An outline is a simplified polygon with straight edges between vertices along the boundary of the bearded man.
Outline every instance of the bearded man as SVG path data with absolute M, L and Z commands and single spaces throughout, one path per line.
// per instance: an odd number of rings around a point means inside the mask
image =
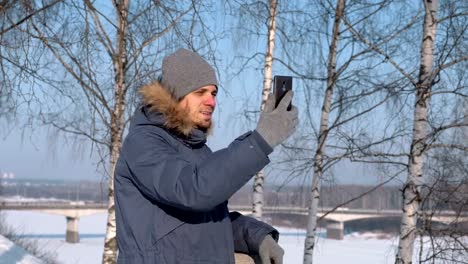
M 212 117 L 215 109 L 218 84 L 214 69 L 199 55 L 186 49 L 181 49 L 163 59 L 161 80 L 141 88 L 142 106 L 137 109 L 122 148 L 115 172 L 115 200 L 118 248 L 118 263 L 172 264 L 177 263 L 234 263 L 234 251 L 260 256 L 262 263 L 281 263 L 284 252 L 277 243 L 279 234 L 277 230 L 267 224 L 236 212 L 228 212 L 227 200 L 269 162 L 268 156 L 276 146 L 288 138 L 294 131 L 298 121 L 296 107 L 287 112 L 287 106 L 291 102 L 292 92 L 288 93 L 276 109 L 272 95 L 268 100 L 266 108 L 261 114 L 256 129 L 240 136 L 227 147 L 213 153 L 206 144 L 206 136 L 212 124 Z

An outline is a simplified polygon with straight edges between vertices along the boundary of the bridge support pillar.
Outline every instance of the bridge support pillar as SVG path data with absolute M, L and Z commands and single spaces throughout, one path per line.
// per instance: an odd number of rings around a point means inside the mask
M 67 223 L 66 232 L 66 242 L 71 243 L 79 243 L 78 221 L 80 219 L 77 217 L 71 217 L 67 216 L 66 219 Z
M 344 222 L 331 222 L 331 221 L 327 223 L 327 238 L 331 239 L 342 240 L 343 240 L 344 236 Z

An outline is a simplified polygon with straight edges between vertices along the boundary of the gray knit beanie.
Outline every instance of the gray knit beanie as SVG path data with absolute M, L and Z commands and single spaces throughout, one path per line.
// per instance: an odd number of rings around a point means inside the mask
M 178 101 L 180 99 L 189 93 L 201 87 L 208 85 L 213 85 L 218 86 L 217 78 L 213 69 L 203 58 L 194 52 L 186 49 L 181 48 L 174 53 L 165 57 L 162 64 L 162 71 L 161 82 L 171 93 Z

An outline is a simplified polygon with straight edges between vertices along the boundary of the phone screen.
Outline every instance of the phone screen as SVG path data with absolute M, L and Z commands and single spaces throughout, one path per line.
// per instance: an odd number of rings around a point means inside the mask
M 274 93 L 276 102 L 275 103 L 275 108 L 277 107 L 279 103 L 286 93 L 287 91 L 292 90 L 292 77 L 290 76 L 279 76 L 275 75 L 274 78 Z M 291 104 L 289 104 L 287 108 L 288 111 L 291 110 Z

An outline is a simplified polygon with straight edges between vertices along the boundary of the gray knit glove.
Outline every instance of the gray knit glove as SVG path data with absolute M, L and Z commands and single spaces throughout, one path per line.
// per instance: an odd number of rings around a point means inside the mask
M 290 111 L 286 110 L 291 101 L 293 95 L 292 91 L 288 91 L 275 109 L 275 98 L 271 93 L 266 102 L 264 110 L 260 115 L 256 130 L 272 148 L 278 145 L 287 139 L 295 130 L 298 123 L 298 112 L 296 107 L 292 106 Z
M 259 249 L 259 253 L 262 264 L 270 264 L 272 263 L 277 264 L 281 264 L 283 263 L 283 259 L 284 251 L 272 237 L 273 236 L 267 235 L 263 240 L 260 245 Z

